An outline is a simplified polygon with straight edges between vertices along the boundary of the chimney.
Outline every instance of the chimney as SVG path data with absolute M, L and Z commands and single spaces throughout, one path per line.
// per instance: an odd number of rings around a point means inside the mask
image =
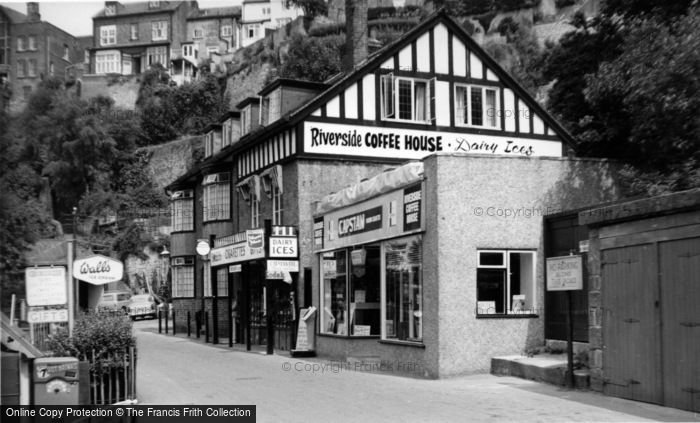
M 41 18 L 39 11 L 39 3 L 37 2 L 29 2 L 25 5 L 27 5 L 27 11 L 28 21 L 31 22 L 40 22 Z
M 368 9 L 368 0 L 345 0 L 346 34 L 345 54 L 343 58 L 342 67 L 344 71 L 352 71 L 354 66 L 366 59 L 368 55 L 367 13 Z

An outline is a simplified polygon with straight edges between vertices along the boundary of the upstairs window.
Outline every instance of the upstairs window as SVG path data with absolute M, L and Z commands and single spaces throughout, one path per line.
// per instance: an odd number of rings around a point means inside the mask
M 130 39 L 133 40 L 138 40 L 138 24 L 134 23 L 133 22 L 130 26 Z
M 17 51 L 25 51 L 26 47 L 26 41 L 25 37 L 21 36 L 17 37 Z
M 63 59 L 67 61 L 69 61 L 70 52 L 69 47 L 68 45 L 64 44 L 63 47 L 64 52 L 63 53 Z
M 221 28 L 221 36 L 224 37 L 229 37 L 233 35 L 232 25 L 223 25 Z
M 247 24 L 246 32 L 247 38 L 252 39 L 258 38 L 259 37 L 260 29 L 260 24 L 249 24 L 248 26 Z
M 171 215 L 172 229 L 174 232 L 181 231 L 194 231 L 194 199 L 193 190 L 182 190 L 173 192 L 171 199 Z
M 28 36 L 27 40 L 28 42 L 28 50 L 33 51 L 37 50 L 36 36 Z
M 37 60 L 35 59 L 30 59 L 28 62 L 28 75 L 26 76 L 32 77 L 36 77 L 37 73 Z
M 27 65 L 25 60 L 18 60 L 17 63 L 17 75 L 18 77 L 22 77 L 26 76 L 26 69 Z
M 226 172 L 221 173 L 206 175 L 202 183 L 203 187 L 203 222 L 217 220 L 226 220 L 230 218 L 230 173 Z
M 198 39 L 203 38 L 203 30 L 200 28 L 195 28 L 193 31 L 193 38 Z
M 272 225 L 282 225 L 283 209 L 283 202 L 282 165 L 276 165 L 263 172 L 261 176 L 262 188 L 268 198 L 272 200 Z
M 100 26 L 100 45 L 103 46 L 112 45 L 116 44 L 116 25 L 110 25 L 108 26 Z
M 149 1 L 148 5 L 149 9 L 158 9 L 160 6 L 160 1 Z
M 463 126 L 471 126 L 491 128 L 500 128 L 500 122 L 498 118 L 501 114 L 499 102 L 499 93 L 497 88 L 469 85 L 456 85 L 455 90 L 455 108 L 456 124 Z
M 168 21 L 157 21 L 152 23 L 152 40 L 154 41 L 167 40 L 168 36 Z
M 251 109 L 249 105 L 242 110 L 241 111 L 241 135 L 244 135 L 250 132 L 251 126 Z
M 396 77 L 392 74 L 388 74 L 381 77 L 381 96 L 382 118 L 388 120 L 410 121 L 424 123 L 428 123 L 434 120 L 431 104 L 433 100 L 431 96 L 434 91 L 434 80 L 426 80 L 402 77 Z

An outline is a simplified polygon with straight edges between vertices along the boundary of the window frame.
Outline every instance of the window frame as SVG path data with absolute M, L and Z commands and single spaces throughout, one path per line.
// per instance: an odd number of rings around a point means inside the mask
M 233 36 L 233 26 L 231 25 L 222 25 L 221 28 L 221 36 L 224 37 L 229 37 Z
M 203 32 L 204 34 L 204 30 L 201 28 L 194 28 L 193 31 L 193 39 L 200 39 L 204 37 Z
M 30 78 L 33 78 L 37 76 L 37 71 L 38 67 L 37 60 L 33 58 L 27 60 L 27 65 L 26 76 Z
M 151 41 L 164 41 L 168 40 L 168 34 L 169 26 L 167 20 L 161 20 L 157 21 L 151 21 Z
M 130 26 L 130 40 L 133 41 L 138 40 L 139 38 L 138 23 L 131 23 Z
M 381 75 L 380 84 L 380 112 L 381 120 L 393 122 L 413 123 L 426 125 L 431 124 L 434 120 L 434 114 L 433 105 L 435 78 L 429 79 L 400 75 L 398 76 L 391 72 Z M 407 81 L 411 83 L 410 101 L 411 111 L 411 119 L 401 118 L 399 109 L 400 99 L 400 91 L 399 87 L 401 83 Z M 416 109 L 415 105 L 416 101 L 415 88 L 417 83 L 425 83 L 425 119 L 421 120 L 416 119 Z M 391 110 L 389 112 L 389 105 Z
M 157 46 L 153 47 L 148 47 L 146 50 L 146 63 L 148 67 L 154 66 L 154 65 L 160 63 L 165 69 L 169 68 L 168 59 L 168 51 L 167 47 L 163 46 Z M 157 59 L 152 61 L 151 58 Z M 158 60 L 163 58 L 163 61 Z
M 193 256 L 189 256 L 185 257 L 173 257 L 171 260 L 172 298 L 192 298 L 196 297 L 196 293 L 195 260 Z M 186 269 L 191 271 L 191 281 L 187 280 L 181 283 L 178 279 L 180 271 Z M 179 292 L 184 284 L 191 285 L 191 289 L 187 289 L 183 295 Z M 184 275 L 189 279 L 189 275 Z M 191 295 L 185 295 L 190 293 L 191 290 Z
M 188 189 L 186 190 L 182 190 L 174 191 L 171 196 L 171 220 L 172 232 L 193 232 L 195 227 L 194 218 L 195 206 L 193 189 Z
M 26 37 L 24 36 L 18 36 L 17 38 L 17 42 L 16 51 L 21 52 L 26 51 Z
M 202 197 L 203 210 L 202 213 L 202 220 L 204 223 L 216 221 L 229 220 L 231 217 L 231 176 L 230 172 L 220 172 L 209 174 L 204 176 L 202 183 L 203 190 Z M 227 204 L 211 204 L 212 200 L 210 196 L 214 194 L 211 192 L 213 187 L 221 187 L 225 187 L 224 190 L 223 200 L 226 200 Z
M 455 126 L 466 127 L 495 130 L 501 130 L 501 123 L 500 114 L 502 113 L 500 101 L 500 93 L 501 87 L 487 85 L 463 83 L 454 83 L 454 102 L 453 107 L 455 119 Z M 482 110 L 482 125 L 472 123 L 472 88 L 478 88 L 482 90 L 481 98 Z M 489 118 L 486 103 L 486 90 L 494 91 L 495 104 L 494 108 L 496 111 L 494 119 L 495 126 L 485 124 Z M 465 109 L 468 119 L 467 123 L 463 122 L 463 116 L 458 116 L 458 110 L 457 103 L 459 96 L 459 89 L 465 89 L 467 93 L 467 106 Z
M 24 59 L 20 59 L 18 60 L 17 61 L 17 76 L 18 78 L 22 78 L 26 77 L 27 73 L 27 61 Z
M 27 36 L 27 50 L 30 51 L 36 51 L 37 49 L 37 40 L 35 35 L 31 35 Z
M 104 25 L 99 27 L 100 35 L 100 46 L 108 46 L 117 44 L 116 25 Z
M 118 50 L 107 50 L 105 51 L 100 51 L 96 52 L 95 57 L 95 73 L 98 74 L 121 73 L 121 56 Z
M 529 317 L 537 315 L 536 311 L 538 306 L 537 295 L 537 249 L 477 249 L 477 256 L 476 275 L 475 284 L 476 294 L 475 315 L 478 317 L 490 317 L 513 316 Z M 479 281 L 478 277 L 479 269 L 502 269 L 505 273 L 505 287 L 504 291 L 505 299 L 503 307 L 504 312 L 484 313 L 479 313 L 478 302 L 480 301 L 479 296 Z M 532 266 L 531 273 L 532 283 L 531 292 L 526 293 L 527 297 L 531 299 L 531 306 L 521 312 L 516 312 L 512 310 L 511 279 L 512 274 L 511 267 L 511 254 L 527 254 L 531 256 Z M 504 265 L 481 265 L 481 253 L 504 253 Z

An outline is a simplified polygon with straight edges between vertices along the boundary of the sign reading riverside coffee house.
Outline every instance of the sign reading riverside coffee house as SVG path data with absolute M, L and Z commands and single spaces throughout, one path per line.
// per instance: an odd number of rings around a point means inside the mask
M 95 255 L 83 259 L 75 260 L 73 266 L 73 278 L 96 285 L 100 285 L 120 281 L 123 277 L 123 265 L 120 261 L 101 255 Z
M 264 237 L 264 229 L 253 229 L 238 233 L 233 236 L 234 240 L 232 244 L 212 249 L 210 253 L 211 266 L 213 267 L 225 264 L 236 263 L 265 258 Z
M 392 157 L 406 159 L 421 159 L 432 153 L 440 152 L 463 153 L 486 155 L 507 155 L 531 157 L 535 156 L 562 157 L 562 142 L 549 140 L 465 133 L 427 131 L 384 127 L 371 127 L 313 122 L 304 122 L 304 151 L 308 153 L 370 157 Z

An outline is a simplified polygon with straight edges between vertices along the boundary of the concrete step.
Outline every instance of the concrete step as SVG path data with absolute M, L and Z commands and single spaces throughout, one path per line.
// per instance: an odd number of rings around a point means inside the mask
M 540 354 L 532 357 L 517 355 L 496 357 L 492 358 L 491 365 L 491 373 L 495 375 L 501 375 L 512 376 L 562 386 L 566 386 L 566 373 L 567 365 L 566 356 L 562 354 L 555 355 L 549 354 Z M 574 370 L 575 382 L 577 388 L 587 388 L 589 379 L 587 370 Z

